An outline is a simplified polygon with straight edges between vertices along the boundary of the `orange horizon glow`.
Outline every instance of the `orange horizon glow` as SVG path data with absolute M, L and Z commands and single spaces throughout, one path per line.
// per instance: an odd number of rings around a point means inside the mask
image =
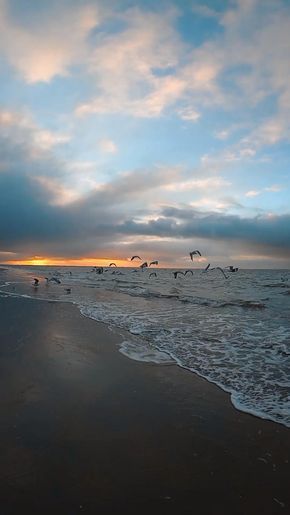
M 126 266 L 136 266 L 136 262 L 132 263 L 128 257 L 129 260 L 125 259 L 120 259 L 90 258 L 69 259 L 59 258 L 48 258 L 40 256 L 35 256 L 28 259 L 16 260 L 11 260 L 3 262 L 3 264 L 12 265 L 18 265 L 49 266 L 99 266 L 108 267 L 110 263 L 115 263 L 117 267 Z

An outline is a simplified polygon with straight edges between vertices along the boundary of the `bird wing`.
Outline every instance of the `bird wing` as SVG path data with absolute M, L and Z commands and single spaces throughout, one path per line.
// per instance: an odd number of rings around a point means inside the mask
M 224 270 L 220 267 L 215 267 L 215 269 L 219 270 L 224 276 L 227 280 L 228 276 L 224 273 Z

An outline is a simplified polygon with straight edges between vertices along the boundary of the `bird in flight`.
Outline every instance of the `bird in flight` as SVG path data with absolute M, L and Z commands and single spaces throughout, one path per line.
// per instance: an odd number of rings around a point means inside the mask
M 176 279 L 178 275 L 178 274 L 182 274 L 184 277 L 185 274 L 181 271 L 177 271 L 173 272 L 173 274 L 175 279 Z
M 208 271 L 210 267 L 210 262 L 203 271 L 203 273 L 207 272 Z
M 109 267 L 114 266 L 118 266 L 114 263 L 110 263 L 109 266 Z
M 189 269 L 185 271 L 184 275 L 188 274 L 186 273 L 191 273 L 191 275 L 193 275 L 193 271 Z
M 149 267 L 152 265 L 158 265 L 158 260 L 154 260 L 156 261 L 152 261 L 149 263 Z
M 137 255 L 135 255 L 131 257 L 131 261 L 134 261 L 132 260 L 137 259 L 141 260 L 141 257 Z
M 209 270 L 215 270 L 215 269 L 220 271 L 227 280 L 228 278 L 228 276 L 227 276 L 222 268 L 218 266 L 219 267 L 214 267 Z
M 237 272 L 238 270 L 238 268 L 231 265 L 227 266 L 224 268 L 227 269 L 231 272 Z
M 199 250 L 194 250 L 195 251 L 191 251 L 189 254 L 192 261 L 193 261 L 193 256 L 196 255 L 202 256 L 201 255 L 201 254 Z
M 155 272 L 153 272 L 149 274 L 149 278 L 153 276 L 157 277 L 157 273 Z
M 60 278 L 59 280 L 57 277 L 50 277 L 52 278 L 47 279 L 49 278 L 45 278 L 47 281 L 47 285 L 48 283 L 49 282 L 54 282 L 58 284 L 61 284 Z
M 148 268 L 148 264 L 149 263 L 145 262 L 141 264 L 140 267 L 142 269 L 146 268 L 147 266 Z

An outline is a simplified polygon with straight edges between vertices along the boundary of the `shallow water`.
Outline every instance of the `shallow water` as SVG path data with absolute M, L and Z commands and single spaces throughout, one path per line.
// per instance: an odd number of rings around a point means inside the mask
M 120 351 L 133 359 L 165 363 L 175 362 L 181 366 L 198 374 L 231 393 L 232 402 L 238 409 L 290 426 L 290 270 L 242 270 L 236 273 L 228 273 L 228 280 L 217 270 L 206 273 L 196 269 L 190 274 L 175 279 L 171 269 L 155 269 L 158 277 L 150 276 L 153 270 L 127 269 L 108 269 L 100 276 L 86 267 L 28 267 L 22 268 L 14 267 L 6 271 L 0 271 L 1 294 L 18 295 L 40 299 L 72 302 L 78 306 L 83 315 L 102 322 L 128 330 L 132 337 L 121 344 Z M 61 284 L 46 283 L 44 276 L 60 278 Z M 32 287 L 33 277 L 38 277 L 40 281 L 39 287 Z M 64 288 L 71 288 L 71 293 L 66 293 Z

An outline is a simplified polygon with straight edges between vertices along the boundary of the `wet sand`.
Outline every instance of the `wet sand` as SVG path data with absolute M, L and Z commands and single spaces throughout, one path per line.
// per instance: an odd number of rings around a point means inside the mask
M 67 304 L 0 297 L 0 403 L 1 407 L 0 440 L 0 497 L 1 515 L 13 515 L 18 513 L 69 515 L 80 513 L 101 514 L 198 514 L 249 515 L 290 513 L 289 469 L 290 453 L 290 430 L 280 425 L 239 412 L 233 408 L 226 393 L 199 377 L 176 366 L 162 366 L 132 361 L 118 352 L 119 335 L 110 331 L 106 326 L 83 317 L 75 306 Z

